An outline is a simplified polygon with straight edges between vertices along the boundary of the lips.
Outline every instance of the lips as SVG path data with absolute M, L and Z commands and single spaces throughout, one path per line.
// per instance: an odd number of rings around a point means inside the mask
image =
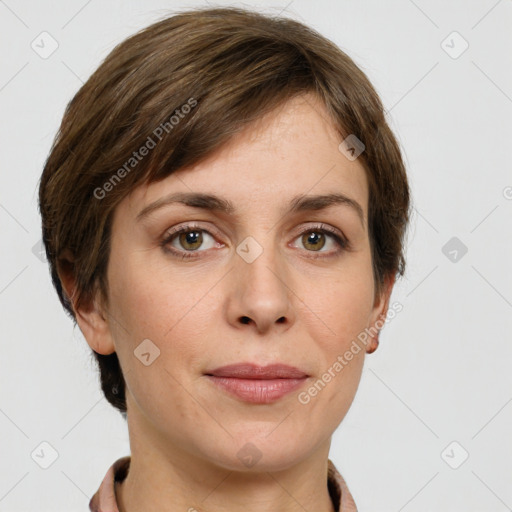
M 262 367 L 251 363 L 240 363 L 217 368 L 204 374 L 214 385 L 218 389 L 241 401 L 256 404 L 269 404 L 276 401 L 301 387 L 309 376 L 304 372 L 295 367 L 283 364 L 274 364 Z
M 264 366 L 264 367 L 250 363 L 239 363 L 220 367 L 207 373 L 207 375 L 218 377 L 225 377 L 245 379 L 301 379 L 309 375 L 295 367 L 283 364 L 275 364 Z

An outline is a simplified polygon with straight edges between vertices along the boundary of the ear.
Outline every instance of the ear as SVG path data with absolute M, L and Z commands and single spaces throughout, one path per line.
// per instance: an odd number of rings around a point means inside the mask
M 76 320 L 82 333 L 92 350 L 100 354 L 107 355 L 115 352 L 115 346 L 112 337 L 109 324 L 107 320 L 108 315 L 100 300 L 100 292 L 96 292 L 94 298 L 86 304 L 84 303 L 77 309 L 77 304 L 76 281 L 74 269 L 73 258 L 70 252 L 66 251 L 63 257 L 59 260 L 58 267 L 58 274 L 63 288 L 72 305 Z
M 379 332 L 384 324 L 389 306 L 390 298 L 395 283 L 396 275 L 389 275 L 385 280 L 380 295 L 375 296 L 374 304 L 370 318 L 370 324 L 368 328 L 369 332 L 371 333 L 369 337 L 371 340 L 370 344 L 371 352 L 375 350 L 378 343 L 378 338 Z

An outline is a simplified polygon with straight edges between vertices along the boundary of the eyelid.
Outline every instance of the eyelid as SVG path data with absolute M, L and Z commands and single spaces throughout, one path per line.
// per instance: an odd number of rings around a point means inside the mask
M 164 233 L 163 238 L 168 239 L 172 236 L 178 233 L 185 231 L 191 231 L 195 230 L 202 231 L 209 233 L 213 232 L 217 237 L 221 237 L 219 231 L 214 228 L 207 228 L 203 227 L 196 222 L 198 221 L 190 221 L 168 229 Z
M 298 236 L 306 232 L 317 230 L 321 231 L 325 231 L 330 234 L 336 235 L 345 240 L 347 239 L 340 230 L 329 225 L 321 222 L 314 222 L 310 225 L 302 226 L 299 230 Z

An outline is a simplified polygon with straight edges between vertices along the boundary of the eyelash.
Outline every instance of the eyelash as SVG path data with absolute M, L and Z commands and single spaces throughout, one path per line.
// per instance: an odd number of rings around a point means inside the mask
M 173 248 L 168 247 L 168 244 L 178 235 L 184 233 L 198 231 L 206 233 L 214 237 L 209 231 L 195 224 L 189 224 L 180 227 L 177 229 L 167 233 L 164 238 L 160 243 L 160 246 L 167 252 L 182 259 L 197 258 L 196 253 L 205 251 L 179 251 Z M 310 232 L 326 234 L 332 237 L 338 246 L 340 248 L 334 252 L 336 253 L 325 256 L 310 256 L 314 259 L 318 259 L 338 255 L 340 252 L 350 250 L 351 246 L 348 240 L 339 235 L 337 231 L 325 224 L 320 223 L 313 226 L 307 226 L 301 229 L 296 238 Z M 316 252 L 314 251 L 306 251 L 309 252 Z

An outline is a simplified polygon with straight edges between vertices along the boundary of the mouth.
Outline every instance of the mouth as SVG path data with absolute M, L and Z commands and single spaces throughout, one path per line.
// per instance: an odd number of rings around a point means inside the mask
M 268 404 L 276 401 L 302 386 L 309 377 L 305 372 L 295 367 L 283 364 L 273 364 L 264 367 L 250 363 L 241 363 L 220 367 L 205 373 L 206 377 L 219 389 L 245 402 L 263 404 Z

